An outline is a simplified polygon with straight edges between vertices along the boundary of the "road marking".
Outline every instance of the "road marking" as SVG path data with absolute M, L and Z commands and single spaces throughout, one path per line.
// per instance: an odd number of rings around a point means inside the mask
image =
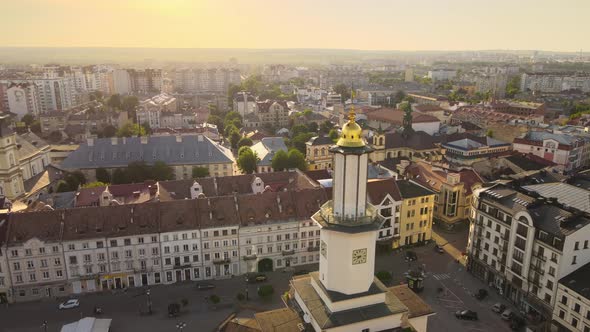
M 450 279 L 450 274 L 446 273 L 444 274 L 433 274 L 433 277 L 437 280 L 441 280 Z

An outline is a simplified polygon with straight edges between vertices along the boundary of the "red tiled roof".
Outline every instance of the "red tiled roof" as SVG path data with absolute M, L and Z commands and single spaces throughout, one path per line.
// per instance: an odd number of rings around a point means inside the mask
M 398 201 L 402 200 L 397 184 L 395 179 L 390 178 L 388 179 L 377 179 L 368 181 L 367 186 L 367 192 L 369 199 L 371 203 L 377 205 L 381 203 L 385 198 L 388 193 L 391 196 L 393 200 Z

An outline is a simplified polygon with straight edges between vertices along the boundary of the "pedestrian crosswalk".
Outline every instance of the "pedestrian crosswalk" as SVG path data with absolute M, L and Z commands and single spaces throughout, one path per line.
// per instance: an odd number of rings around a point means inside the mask
M 450 274 L 446 273 L 441 273 L 443 274 L 433 274 L 432 276 L 437 280 L 444 280 L 449 279 L 451 278 Z

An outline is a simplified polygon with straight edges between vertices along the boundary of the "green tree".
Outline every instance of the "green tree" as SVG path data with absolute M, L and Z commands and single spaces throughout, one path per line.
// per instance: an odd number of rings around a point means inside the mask
M 108 125 L 103 128 L 103 129 L 100 136 L 108 138 L 113 137 L 117 134 L 117 128 L 111 125 Z
M 303 111 L 303 115 L 306 117 L 310 116 L 313 112 L 311 109 L 306 109 Z
M 307 126 L 303 124 L 298 124 L 300 125 L 296 125 L 291 128 L 291 136 L 294 137 L 302 133 L 306 133 L 308 132 L 308 128 Z
M 243 137 L 239 140 L 238 144 L 238 148 L 242 147 L 243 146 L 251 146 L 253 145 L 253 141 L 249 138 L 247 137 Z
M 112 178 L 112 183 L 115 184 L 126 184 L 131 182 L 130 176 L 129 175 L 127 169 L 123 168 L 118 168 L 114 170 Z
M 30 127 L 31 131 L 35 133 L 36 134 L 41 134 L 41 125 L 39 120 L 35 120 L 31 125 Z
M 89 100 L 92 101 L 102 101 L 103 99 L 103 93 L 100 91 L 94 91 L 89 94 Z
M 214 294 L 212 295 L 210 295 L 209 298 L 208 298 L 211 303 L 216 304 L 220 303 L 221 300 L 220 297 Z
M 235 127 L 240 128 L 243 126 L 242 123 L 242 119 L 241 115 L 238 112 L 232 111 L 226 114 L 224 118 L 224 125 L 226 126 L 230 126 L 228 125 L 233 124 Z
M 211 114 L 207 119 L 207 123 L 213 124 L 217 126 L 217 128 L 220 133 L 224 133 L 224 125 L 222 120 L 219 116 Z
M 238 152 L 238 157 L 236 162 L 241 172 L 245 174 L 252 174 L 256 169 L 258 158 L 255 152 L 249 147 L 241 147 Z
M 506 86 L 506 96 L 509 98 L 514 98 L 514 97 L 520 90 L 520 76 L 516 76 L 509 80 L 509 81 Z
M 340 83 L 342 84 L 338 84 L 333 87 L 334 92 L 341 95 L 342 99 L 341 102 L 345 102 L 347 100 L 351 97 L 351 90 L 346 84 Z
M 314 136 L 314 133 L 304 132 L 305 133 L 301 133 L 294 137 L 290 140 L 290 146 L 297 149 L 303 153 L 305 153 L 306 149 L 306 143 L 310 138 Z
M 327 120 L 325 120 L 320 126 L 320 133 L 323 134 L 327 134 L 332 130 L 334 126 L 331 121 Z
M 233 124 L 229 124 L 228 126 L 225 126 L 224 131 L 224 137 L 228 138 L 230 137 L 232 132 L 239 132 L 238 128 Z
M 151 177 L 151 168 L 147 165 L 145 161 L 135 161 L 128 164 L 126 171 L 129 182 L 127 183 L 138 183 L 143 182 Z
M 307 163 L 305 159 L 305 155 L 303 153 L 296 149 L 291 149 L 288 154 L 288 164 L 289 168 L 297 168 L 302 171 L 306 171 L 307 169 Z
M 151 176 L 150 178 L 157 181 L 173 180 L 175 177 L 174 171 L 172 167 L 168 165 L 163 161 L 156 161 L 151 168 Z M 144 181 L 146 180 L 148 179 L 144 179 Z
M 259 287 L 257 292 L 260 298 L 266 298 L 270 296 L 274 293 L 274 289 L 272 285 L 263 285 Z
M 94 182 L 87 183 L 81 187 L 84 188 L 89 188 L 104 187 L 108 186 L 108 183 L 100 182 L 101 181 L 96 181 Z
M 131 112 L 135 111 L 135 108 L 139 105 L 139 101 L 137 97 L 135 96 L 126 96 L 122 99 L 121 104 L 121 109 L 124 111 Z
M 74 191 L 70 189 L 70 186 L 66 181 L 60 180 L 57 185 L 56 192 L 61 193 L 61 192 L 65 192 Z
M 405 92 L 400 90 L 401 91 L 397 91 L 394 97 L 393 103 L 394 105 L 403 101 L 406 97 L 406 96 Z
M 34 116 L 31 114 L 26 114 L 22 117 L 21 121 L 27 126 L 31 126 L 35 120 Z
M 119 129 L 116 134 L 119 137 L 146 136 L 146 131 L 144 127 L 130 122 L 128 122 L 119 128 Z
M 122 107 L 122 100 L 120 94 L 114 94 L 112 95 L 111 95 L 107 103 L 108 106 L 114 109 L 121 109 Z
M 111 182 L 111 178 L 109 172 L 104 168 L 100 167 L 95 170 L 95 176 L 98 182 L 109 183 Z
M 340 135 L 337 129 L 331 129 L 328 135 L 332 140 L 332 141 L 336 142 L 339 139 Z
M 307 126 L 309 132 L 317 133 L 319 128 L 318 124 L 315 122 L 309 122 Z
M 488 137 L 493 137 L 494 134 L 492 129 L 488 129 L 486 135 Z
M 230 133 L 229 140 L 230 144 L 233 149 L 234 149 L 238 148 L 238 144 L 242 137 L 242 135 L 237 131 L 233 131 Z
M 241 302 L 242 301 L 246 300 L 245 299 L 245 295 L 243 293 L 239 292 L 236 296 L 236 299 Z
M 288 168 L 289 168 L 290 164 L 288 153 L 283 150 L 280 150 L 276 152 L 272 158 L 272 167 L 274 171 L 282 171 Z
M 201 178 L 208 177 L 209 175 L 209 169 L 206 167 L 200 167 L 196 166 L 192 168 L 192 177 L 195 178 Z
M 404 133 L 408 134 L 412 132 L 413 132 L 412 123 L 412 119 L 413 119 L 411 106 L 410 102 L 406 102 L 401 105 L 401 109 L 404 111 L 403 124 L 403 129 Z

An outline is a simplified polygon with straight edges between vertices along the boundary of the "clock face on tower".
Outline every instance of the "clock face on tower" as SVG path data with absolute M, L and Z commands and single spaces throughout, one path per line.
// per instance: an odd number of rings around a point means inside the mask
M 321 248 L 320 248 L 322 256 L 324 256 L 324 258 L 327 258 L 327 245 L 322 239 L 321 244 Z
M 362 264 L 366 263 L 367 259 L 367 249 L 365 248 L 361 249 L 357 249 L 352 251 L 352 263 L 353 265 Z

